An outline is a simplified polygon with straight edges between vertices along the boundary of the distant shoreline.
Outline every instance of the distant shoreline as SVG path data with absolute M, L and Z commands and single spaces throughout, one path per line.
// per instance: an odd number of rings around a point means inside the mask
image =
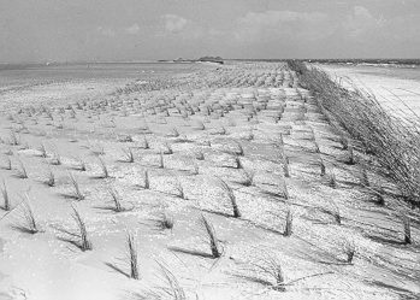
M 97 65 L 134 65 L 157 64 L 184 64 L 207 63 L 221 64 L 220 62 L 214 61 L 203 61 L 199 59 L 178 59 L 174 60 L 158 60 L 136 61 L 107 61 L 85 62 L 65 62 L 43 63 L 0 63 L 0 70 L 22 70 L 30 68 L 45 67 L 68 66 L 77 66 L 84 65 L 82 66 Z M 416 67 L 420 66 L 420 59 L 297 59 L 297 60 L 306 62 L 330 65 L 369 66 L 398 67 Z M 275 63 L 287 61 L 289 59 L 223 59 L 224 62 L 270 62 Z

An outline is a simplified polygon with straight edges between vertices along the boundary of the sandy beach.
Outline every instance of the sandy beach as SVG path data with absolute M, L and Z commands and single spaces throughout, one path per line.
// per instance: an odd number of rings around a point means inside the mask
M 334 78 L 348 88 L 350 88 L 354 85 L 360 89 L 366 90 L 368 92 L 375 95 L 379 101 L 391 111 L 404 116 L 413 116 L 413 112 L 420 116 L 420 67 L 388 66 L 352 66 L 330 65 L 321 65 L 320 67 L 328 72 L 332 78 Z
M 401 211 L 410 210 L 396 203 L 392 196 L 393 186 L 387 180 L 351 162 L 355 152 L 359 160 L 366 160 L 365 154 L 356 150 L 344 150 L 336 133 L 325 120 L 310 92 L 299 87 L 298 76 L 283 63 L 236 63 L 223 65 L 140 65 L 116 72 L 103 71 L 84 79 L 86 69 L 60 70 L 60 75 L 39 77 L 36 83 L 21 79 L 16 83 L 10 73 L 1 73 L 0 158 L 1 197 L 0 224 L 0 299 L 68 300 L 79 299 L 207 299 L 400 299 L 401 295 L 415 295 L 420 293 L 417 262 L 420 258 L 417 248 L 403 246 Z M 389 194 L 384 195 L 386 205 L 378 206 L 376 198 L 365 189 L 366 179 L 371 186 L 385 185 Z M 347 73 L 375 86 L 383 85 L 373 76 Z M 410 85 L 415 83 L 389 78 L 389 82 Z M 128 249 L 135 249 L 136 270 L 133 274 L 133 253 Z M 420 236 L 418 228 L 413 227 L 412 236 Z M 45 72 L 48 68 L 25 73 L 32 79 L 31 72 Z M 394 85 L 395 92 L 403 85 Z

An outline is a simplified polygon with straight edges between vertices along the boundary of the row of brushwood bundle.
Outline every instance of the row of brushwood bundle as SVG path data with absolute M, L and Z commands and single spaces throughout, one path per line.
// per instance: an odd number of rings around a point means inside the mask
M 418 213 L 400 198 L 401 192 L 410 203 L 418 204 L 419 156 L 417 123 L 396 120 L 388 116 L 372 98 L 342 89 L 320 71 L 295 62 L 285 63 L 227 63 L 223 65 L 181 65 L 183 72 L 173 73 L 173 64 L 155 66 L 160 71 L 129 82 L 106 95 L 56 99 L 53 92 L 72 88 L 72 83 L 47 83 L 3 92 L 2 99 L 14 99 L 13 103 L 0 103 L 5 110 L 0 116 L 0 299 L 63 300 L 141 300 L 315 299 L 414 299 L 420 294 L 419 251 L 417 239 L 419 235 Z M 36 98 L 41 93 L 50 97 Z

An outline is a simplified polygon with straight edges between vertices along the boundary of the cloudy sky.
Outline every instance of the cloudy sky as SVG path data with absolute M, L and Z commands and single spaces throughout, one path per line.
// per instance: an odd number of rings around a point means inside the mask
M 420 58 L 420 0 L 0 0 L 0 63 L 22 62 L 166 59 L 179 58 L 194 58 L 206 55 L 219 55 L 226 58 L 322 58 L 385 57 Z

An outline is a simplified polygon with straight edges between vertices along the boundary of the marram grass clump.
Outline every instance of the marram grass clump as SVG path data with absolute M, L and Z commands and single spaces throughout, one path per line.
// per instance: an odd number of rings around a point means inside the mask
M 402 116 L 389 113 L 373 95 L 354 87 L 350 90 L 344 88 L 338 83 L 332 80 L 324 71 L 312 66 L 308 66 L 302 62 L 293 60 L 288 62 L 289 67 L 299 76 L 301 86 L 311 91 L 321 110 L 330 124 L 340 132 L 346 131 L 352 139 L 358 142 L 366 153 L 373 154 L 378 164 L 377 171 L 394 182 L 399 188 L 405 199 L 414 206 L 420 206 L 420 158 L 420 119 L 417 115 L 407 116 Z M 343 150 L 347 150 L 349 164 L 357 163 L 353 151 L 346 141 L 343 145 Z

